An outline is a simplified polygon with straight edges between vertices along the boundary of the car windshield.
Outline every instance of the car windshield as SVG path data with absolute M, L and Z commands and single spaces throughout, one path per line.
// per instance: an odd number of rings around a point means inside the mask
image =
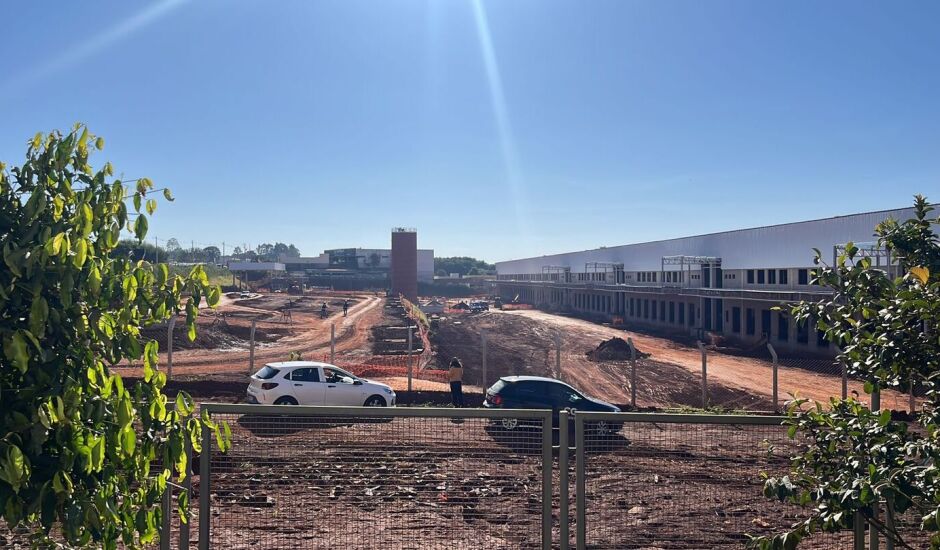
M 266 365 L 256 373 L 255 377 L 263 380 L 267 380 L 273 378 L 278 374 L 279 370 L 269 365 Z

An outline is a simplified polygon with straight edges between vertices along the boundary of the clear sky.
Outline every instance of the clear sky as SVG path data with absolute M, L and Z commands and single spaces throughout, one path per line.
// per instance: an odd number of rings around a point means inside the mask
M 472 255 L 491 261 L 909 205 L 915 192 L 940 200 L 940 2 L 785 1 L 419 0 L 244 1 L 196 0 L 45 2 L 9 0 L 3 4 L 4 31 L 0 34 L 0 161 L 18 163 L 32 134 L 84 121 L 108 142 L 97 163 L 109 160 L 128 177 L 146 176 L 173 189 L 178 201 L 159 207 L 150 235 L 206 245 L 291 241 L 309 256 L 336 247 L 387 247 L 391 226 L 417 226 L 420 246 L 434 248 L 438 255 Z

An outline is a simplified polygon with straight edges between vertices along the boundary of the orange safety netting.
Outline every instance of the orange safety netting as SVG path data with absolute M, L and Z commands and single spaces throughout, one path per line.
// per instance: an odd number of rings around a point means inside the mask
M 336 356 L 333 364 L 361 377 L 408 377 L 408 356 Z M 421 356 L 416 355 L 412 357 L 413 365 L 412 374 L 413 378 L 441 382 L 447 382 L 448 378 L 447 372 L 438 370 L 421 368 Z M 326 363 L 330 361 L 329 355 L 325 355 L 322 360 Z

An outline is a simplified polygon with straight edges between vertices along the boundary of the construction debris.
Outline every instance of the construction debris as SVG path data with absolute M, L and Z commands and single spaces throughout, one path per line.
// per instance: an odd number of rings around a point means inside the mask
M 629 343 L 619 337 L 615 337 L 608 340 L 603 341 L 594 349 L 586 352 L 587 357 L 593 361 L 608 361 L 627 360 L 631 359 L 631 349 Z M 651 354 L 642 352 L 636 348 L 636 358 L 647 358 Z

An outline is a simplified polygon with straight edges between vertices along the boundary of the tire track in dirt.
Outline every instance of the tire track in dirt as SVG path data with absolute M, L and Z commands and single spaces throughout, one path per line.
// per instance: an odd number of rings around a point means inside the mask
M 701 372 L 701 355 L 698 349 L 664 338 L 600 325 L 579 319 L 555 315 L 535 310 L 505 311 L 503 314 L 518 316 L 544 323 L 566 333 L 571 333 L 594 338 L 596 343 L 613 337 L 632 338 L 638 349 L 651 354 L 651 360 L 681 367 L 694 376 L 699 376 Z M 708 380 L 766 399 L 771 395 L 772 365 L 768 362 L 753 358 L 734 356 L 713 352 L 708 352 Z M 842 377 L 792 367 L 778 366 L 779 399 L 783 401 L 790 398 L 791 394 L 817 401 L 828 402 L 831 396 L 841 396 Z M 893 391 L 883 391 L 882 396 L 882 406 L 904 409 L 907 402 L 907 396 Z M 861 382 L 849 380 L 848 391 L 864 396 L 863 386 Z

